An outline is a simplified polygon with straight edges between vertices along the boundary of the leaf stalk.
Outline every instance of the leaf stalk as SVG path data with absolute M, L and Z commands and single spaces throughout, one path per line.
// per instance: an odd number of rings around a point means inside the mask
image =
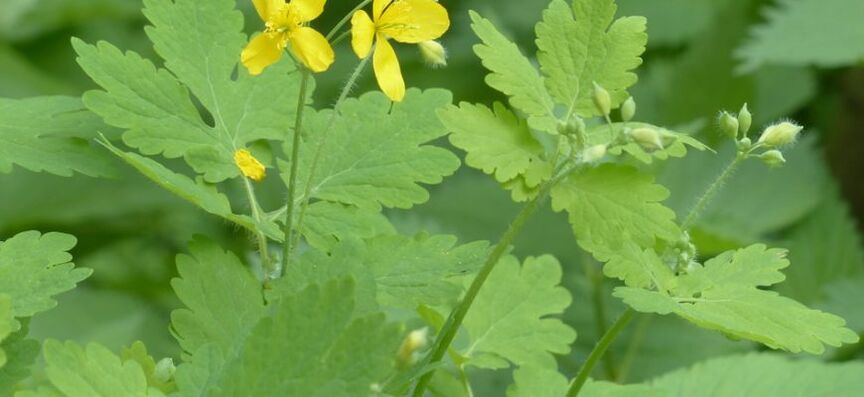
M 592 372 L 596 365 L 614 341 L 617 338 L 633 317 L 634 313 L 633 309 L 627 308 L 600 339 L 590 353 L 586 361 L 580 369 L 567 392 L 566 397 L 576 397 Z

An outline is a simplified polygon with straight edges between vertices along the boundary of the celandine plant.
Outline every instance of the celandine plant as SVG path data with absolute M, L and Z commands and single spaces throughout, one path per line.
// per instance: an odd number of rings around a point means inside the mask
M 670 193 L 653 179 L 646 165 L 710 148 L 686 134 L 636 120 L 637 102 L 628 94 L 647 41 L 645 17 L 614 18 L 616 7 L 613 0 L 553 0 L 536 27 L 539 69 L 488 20 L 472 12 L 472 28 L 481 41 L 474 49 L 489 72 L 485 82 L 508 97 L 509 104 L 454 104 L 447 90 L 406 88 L 393 42 L 418 44 L 433 64 L 446 64 L 443 47 L 435 41 L 451 26 L 447 10 L 435 0 L 364 0 L 325 35 L 309 25 L 326 10 L 325 0 L 253 0 L 264 27 L 247 39 L 233 0 L 145 0 L 146 31 L 163 66 L 108 44 L 72 40 L 80 65 L 100 88 L 77 98 L 52 97 L 0 102 L 4 123 L 0 128 L 0 170 L 9 171 L 12 165 L 62 175 L 112 176 L 108 152 L 126 162 L 155 183 L 209 213 L 247 230 L 257 243 L 258 254 L 247 262 L 201 235 L 177 259 L 178 278 L 171 283 L 184 308 L 172 312 L 170 327 L 183 352 L 179 360 L 151 358 L 142 342 L 116 353 L 98 345 L 48 340 L 41 346 L 45 375 L 29 377 L 40 343 L 27 338 L 27 319 L 56 305 L 53 297 L 88 277 L 91 270 L 74 266 L 68 253 L 76 238 L 58 233 L 23 232 L 0 242 L 0 396 L 456 396 L 471 395 L 473 369 L 514 370 L 507 396 L 656 396 L 747 395 L 751 391 L 735 389 L 723 395 L 698 387 L 733 382 L 755 366 L 810 374 L 778 384 L 766 378 L 765 393 L 824 389 L 815 378 L 832 378 L 837 385 L 862 379 L 860 366 L 822 364 L 762 354 L 711 362 L 702 373 L 675 372 L 648 383 L 627 385 L 592 379 L 594 368 L 636 313 L 674 314 L 697 326 L 780 350 L 813 353 L 859 340 L 840 317 L 809 308 L 770 289 L 784 279 L 785 251 L 758 244 L 707 258 L 700 257 L 688 231 L 741 162 L 761 161 L 772 167 L 784 165 L 782 150 L 792 144 L 803 128 L 785 120 L 754 134 L 746 105 L 735 115 L 723 111 L 718 118 L 719 129 L 737 148 L 733 162 L 715 179 L 706 174 L 705 190 L 682 220 L 661 203 Z M 525 222 L 549 200 L 553 210 L 567 214 L 577 244 L 603 265 L 603 274 L 618 281 L 613 294 L 629 307 L 612 324 L 597 323 L 602 335 L 577 372 L 561 373 L 554 356 L 568 353 L 578 334 L 559 318 L 571 302 L 570 292 L 561 286 L 562 265 L 550 255 L 520 259 L 508 253 Z M 459 158 L 446 148 L 429 143 L 448 134 L 452 145 L 465 151 L 465 164 L 492 176 L 523 208 L 498 241 L 460 244 L 451 235 L 399 235 L 381 210 L 385 208 L 408 209 L 429 199 L 424 184 L 436 184 L 459 168 Z M 359 60 L 333 107 L 321 109 L 311 102 L 315 76 L 336 62 L 333 47 L 347 38 Z M 279 208 L 263 208 L 255 193 L 271 178 L 284 185 L 284 202 Z M 369 61 L 381 91 L 350 97 L 357 79 L 369 70 Z M 233 184 L 244 190 L 245 202 L 231 202 L 221 191 Z M 70 139 L 68 131 L 88 131 Z

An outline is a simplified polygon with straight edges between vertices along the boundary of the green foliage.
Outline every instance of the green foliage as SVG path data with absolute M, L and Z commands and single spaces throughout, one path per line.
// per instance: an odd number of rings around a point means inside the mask
M 104 347 L 97 344 L 90 344 L 83 348 L 72 342 L 63 343 L 49 339 L 44 346 L 44 356 L 46 363 L 46 372 L 48 379 L 56 390 L 56 395 L 68 397 L 112 397 L 120 395 L 134 397 L 158 397 L 165 395 L 159 391 L 148 387 L 144 371 L 136 361 L 124 361 Z M 36 396 L 55 395 L 41 391 L 30 395 Z
M 557 211 L 567 210 L 577 240 L 582 248 L 592 253 L 597 259 L 605 262 L 611 260 L 624 245 L 624 241 L 631 241 L 643 248 L 653 247 L 657 239 L 676 241 L 680 236 L 681 232 L 674 221 L 675 213 L 660 204 L 669 194 L 665 188 L 654 183 L 652 177 L 629 167 L 609 164 L 605 164 L 597 167 L 591 167 L 575 172 L 555 187 L 551 192 L 553 208 Z M 608 269 L 616 277 L 624 277 L 631 270 L 619 271 Z
M 34 231 L 20 233 L 0 243 L 0 290 L 11 299 L 13 317 L 30 317 L 37 313 L 51 309 L 56 305 L 53 296 L 74 288 L 76 284 L 89 276 L 91 271 L 85 268 L 76 268 L 70 261 L 72 256 L 67 252 L 75 245 L 76 240 L 73 236 L 60 233 L 48 233 L 44 234 Z
M 558 319 L 547 317 L 561 313 L 572 303 L 569 293 L 558 285 L 561 280 L 561 267 L 553 256 L 529 257 L 521 267 L 516 257 L 507 256 L 498 264 L 466 317 L 464 326 L 472 342 L 459 353 L 468 359 L 467 364 L 485 368 L 507 368 L 509 362 L 517 366 L 533 366 L 545 368 L 554 368 L 555 364 L 552 354 L 565 354 L 569 352 L 569 346 L 576 338 L 576 332 Z M 529 334 L 525 332 L 526 327 L 532 330 Z
M 302 152 L 298 191 L 302 192 L 309 188 L 310 198 L 353 205 L 363 209 L 378 210 L 382 207 L 395 208 L 407 208 L 428 200 L 428 192 L 418 184 L 436 184 L 441 182 L 443 177 L 452 174 L 459 167 L 459 160 L 450 151 L 427 144 L 447 133 L 435 115 L 435 110 L 451 102 L 451 93 L 441 90 L 422 90 L 410 89 L 402 102 L 393 104 L 381 93 L 368 93 L 358 98 L 345 101 L 338 115 L 334 116 L 331 110 L 316 112 L 308 117 L 306 130 L 312 132 L 303 145 L 309 149 Z M 307 187 L 317 150 L 325 138 L 329 142 L 324 148 L 326 155 L 320 158 L 311 185 Z M 325 135 L 325 129 L 332 119 L 331 133 Z M 282 168 L 287 170 L 287 163 Z
M 777 64 L 803 66 L 814 65 L 821 67 L 835 67 L 856 64 L 864 59 L 864 30 L 860 18 L 864 13 L 864 4 L 855 0 L 783 0 L 764 9 L 765 23 L 751 28 L 750 38 L 736 53 L 742 62 L 741 69 L 750 71 L 764 64 Z
M 859 337 L 844 326 L 845 322 L 842 318 L 809 308 L 795 301 L 758 287 L 768 287 L 785 279 L 780 270 L 790 265 L 783 250 L 767 248 L 763 245 L 754 245 L 744 249 L 726 252 L 706 262 L 704 267 L 698 267 L 681 276 L 666 275 L 655 284 L 657 291 L 628 287 L 616 287 L 614 294 L 637 311 L 663 314 L 674 313 L 701 327 L 717 330 L 735 337 L 755 340 L 771 347 L 796 352 L 804 351 L 816 354 L 824 352 L 823 344 L 838 346 L 843 343 L 855 343 Z
M 10 296 L 3 294 L 5 295 L 0 295 L 0 370 L 4 367 L 7 361 L 7 356 L 3 349 L 3 342 L 13 331 L 17 330 L 20 326 L 13 316 L 11 300 Z
M 10 395 L 16 388 L 18 383 L 22 380 L 26 379 L 30 373 L 30 367 L 34 362 L 39 354 L 40 347 L 39 342 L 32 339 L 24 339 L 27 332 L 26 327 L 21 327 L 18 331 L 13 333 L 4 339 L 0 336 L 0 353 L 5 355 L 6 364 L 0 364 L 0 395 L 5 396 Z
M 813 360 L 794 360 L 780 355 L 770 354 L 749 354 L 718 358 L 667 374 L 651 382 L 653 386 L 669 391 L 669 396 L 711 395 L 719 397 L 740 396 L 743 390 L 747 395 L 771 397 L 831 395 L 841 397 L 858 395 L 864 386 L 864 380 L 861 376 L 864 371 L 864 366 L 860 361 L 840 364 L 828 364 Z
M 565 395 L 568 389 L 568 381 L 564 376 L 554 370 L 531 367 L 523 367 L 514 371 L 514 384 L 507 390 L 507 397 L 557 397 Z M 610 382 L 589 380 L 578 395 L 585 397 L 663 397 L 668 395 L 659 389 L 644 385 L 622 385 Z
M 233 161 L 233 152 L 258 139 L 284 139 L 286 134 L 280 132 L 293 121 L 294 106 L 290 103 L 296 99 L 299 87 L 296 78 L 290 78 L 288 63 L 273 69 L 260 78 L 254 78 L 242 69 L 237 80 L 232 79 L 240 50 L 245 43 L 240 14 L 233 10 L 233 1 L 213 1 L 204 6 L 191 1 L 154 0 L 146 2 L 144 11 L 154 26 L 148 30 L 157 51 L 164 60 L 167 70 L 156 68 L 153 63 L 132 52 L 124 53 L 110 44 L 102 42 L 92 47 L 79 40 L 73 41 L 81 67 L 105 91 L 90 91 L 84 95 L 84 103 L 109 124 L 126 130 L 123 141 L 147 155 L 163 154 L 167 158 L 182 157 L 209 182 L 218 182 L 240 175 Z M 203 119 L 190 94 L 206 107 L 207 117 Z
M 640 56 L 644 51 L 647 40 L 645 17 L 625 17 L 613 21 L 617 7 L 614 0 L 573 1 L 572 9 L 564 0 L 553 0 L 543 15 L 543 21 L 537 25 L 538 60 L 547 78 L 545 82 L 549 92 L 558 104 L 564 105 L 568 115 L 572 113 L 585 117 L 600 115 L 592 101 L 593 83 L 597 83 L 611 93 L 611 104 L 614 109 L 630 95 L 625 90 L 637 82 L 637 76 L 631 72 L 643 62 Z
M 0 98 L 0 141 L 0 173 L 10 173 L 14 164 L 35 172 L 46 172 L 63 176 L 71 176 L 75 172 L 93 176 L 114 176 L 114 166 L 110 159 L 86 141 L 97 129 L 105 127 L 93 114 L 84 109 L 79 99 L 68 97 L 38 97 L 29 99 L 16 100 Z

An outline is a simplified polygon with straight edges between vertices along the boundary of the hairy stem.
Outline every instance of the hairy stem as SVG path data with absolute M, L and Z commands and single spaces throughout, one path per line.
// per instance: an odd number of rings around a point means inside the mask
M 324 151 L 329 133 L 336 118 L 340 112 L 341 108 L 369 61 L 370 57 L 362 59 L 349 78 L 344 86 L 336 103 L 333 111 L 323 131 L 312 162 L 309 174 L 300 205 L 300 210 L 297 225 L 298 228 L 302 227 L 309 202 L 314 181 L 319 163 Z M 292 246 L 296 246 L 299 239 L 299 233 L 293 237 Z M 289 202 L 289 207 L 293 206 L 293 202 Z
M 595 346 L 589 355 L 586 361 L 580 369 L 576 377 L 573 381 L 565 397 L 576 397 L 592 372 L 597 363 L 630 321 L 634 315 L 634 311 L 628 307 L 600 339 Z
M 551 190 L 561 179 L 567 175 L 572 168 L 565 171 L 555 173 L 556 177 L 546 182 L 541 188 L 537 196 L 526 204 L 499 240 L 470 286 L 464 297 L 453 310 L 438 336 L 425 362 L 426 365 L 431 365 L 441 361 L 457 333 L 459 328 L 483 285 L 500 259 L 506 252 L 527 221 L 541 204 L 548 196 Z M 425 373 L 419 380 L 412 393 L 413 397 L 421 397 L 435 373 L 434 369 Z M 567 168 L 565 163 L 556 171 Z
M 283 269 L 287 268 L 291 253 L 293 249 L 294 219 L 294 205 L 296 190 L 296 184 L 299 165 L 299 155 L 300 151 L 304 109 L 305 109 L 309 78 L 309 71 L 300 65 L 301 80 L 297 107 L 292 145 L 291 164 L 288 186 L 288 192 L 286 202 L 286 213 L 285 222 L 283 226 L 284 237 L 283 264 Z
M 697 218 L 715 196 L 735 170 L 747 156 L 747 154 L 739 153 L 736 157 L 722 172 L 705 191 L 687 215 L 681 227 L 682 230 L 686 231 L 691 227 Z
M 260 207 L 254 192 L 254 188 L 248 178 L 242 177 L 251 208 L 252 217 L 256 223 L 256 230 L 255 232 L 262 263 L 265 275 L 265 280 L 267 280 L 276 273 L 277 269 L 270 257 L 267 238 L 261 230 L 262 216 Z

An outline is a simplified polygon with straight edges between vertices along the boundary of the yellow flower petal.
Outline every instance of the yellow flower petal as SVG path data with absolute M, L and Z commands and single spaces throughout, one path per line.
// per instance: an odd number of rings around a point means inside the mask
M 261 33 L 250 40 L 250 41 L 241 53 L 241 63 L 248 69 L 250 74 L 255 75 L 261 74 L 265 68 L 277 62 L 283 54 L 283 49 L 279 46 L 282 39 L 282 34 L 276 33 Z
M 405 92 L 405 86 L 398 59 L 392 46 L 387 40 L 379 35 L 373 57 L 373 63 L 376 79 L 381 89 L 392 101 L 399 102 L 404 98 Z
M 449 29 L 450 24 L 448 11 L 435 0 L 399 0 L 392 4 L 377 21 L 381 33 L 397 41 L 405 43 L 418 43 L 439 38 Z
M 373 18 L 376 22 L 379 20 L 384 10 L 389 4 L 393 2 L 393 0 L 374 0 L 373 5 Z
M 290 31 L 290 43 L 293 52 L 305 66 L 314 72 L 319 73 L 327 70 L 334 61 L 335 55 L 333 50 L 326 38 L 314 29 L 307 27 L 300 27 Z
M 374 41 L 375 32 L 376 26 L 365 11 L 356 11 L 351 20 L 352 26 L 351 32 L 352 34 L 352 47 L 356 55 L 362 59 L 367 57 Z
M 235 152 L 234 157 L 235 163 L 243 175 L 256 182 L 263 180 L 266 175 L 266 170 L 263 164 L 258 161 L 247 149 L 240 149 Z
M 253 0 L 254 6 L 259 16 L 263 21 L 267 21 L 271 18 L 271 14 L 279 8 L 285 2 L 282 0 Z
M 322 14 L 326 0 L 291 0 L 288 6 L 291 12 L 296 17 L 298 22 L 308 22 L 313 20 Z

